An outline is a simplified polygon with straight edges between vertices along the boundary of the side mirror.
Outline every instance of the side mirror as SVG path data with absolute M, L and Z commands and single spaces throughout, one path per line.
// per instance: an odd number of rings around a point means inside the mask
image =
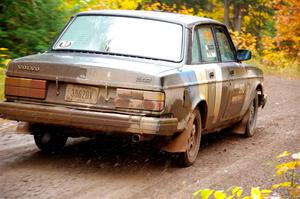
M 237 60 L 239 61 L 243 61 L 250 60 L 252 55 L 251 51 L 247 50 L 237 50 Z

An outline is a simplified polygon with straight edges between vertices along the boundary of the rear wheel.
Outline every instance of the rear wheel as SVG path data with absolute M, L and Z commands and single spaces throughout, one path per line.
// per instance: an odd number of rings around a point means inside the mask
M 181 166 L 185 166 L 186 167 L 192 165 L 195 161 L 197 157 L 199 151 L 201 139 L 201 117 L 200 113 L 198 109 L 197 109 L 193 111 L 193 115 L 191 119 L 194 121 L 190 122 L 189 121 L 189 125 L 193 125 L 186 128 L 190 129 L 190 134 L 189 134 L 187 150 L 184 152 L 179 153 L 177 157 L 178 158 L 178 162 Z
M 46 127 L 42 128 L 35 128 L 33 133 L 35 142 L 37 146 L 41 151 L 49 153 L 56 153 L 60 151 L 65 145 L 68 137 L 64 135 L 58 133 L 56 128 Z
M 258 106 L 258 96 L 257 93 L 255 97 L 252 101 L 249 107 L 248 113 L 249 115 L 248 122 L 247 120 L 245 131 L 245 136 L 248 137 L 252 137 L 254 135 L 255 131 L 257 118 Z

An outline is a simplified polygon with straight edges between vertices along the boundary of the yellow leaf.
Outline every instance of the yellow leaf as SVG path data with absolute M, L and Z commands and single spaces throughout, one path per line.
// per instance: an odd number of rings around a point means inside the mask
M 201 198 L 204 199 L 208 199 L 210 196 L 214 191 L 212 190 L 206 189 L 202 191 L 201 194 Z
M 276 189 L 282 185 L 280 184 L 275 184 L 270 188 L 272 189 Z
M 267 198 L 272 192 L 272 190 L 266 189 L 265 189 L 261 191 L 262 195 L 262 198 Z
M 270 194 L 272 191 L 273 190 L 265 189 L 261 191 L 262 193 L 266 194 Z
M 226 198 L 226 194 L 222 191 L 215 191 L 214 195 L 215 199 L 225 199 Z
M 259 187 L 253 187 L 251 190 L 251 198 L 254 199 L 260 199 L 261 197 L 261 192 Z
M 9 49 L 5 48 L 0 48 L 0 51 L 7 51 Z
M 280 154 L 277 156 L 275 157 L 278 159 L 282 158 L 283 157 L 289 156 L 291 154 L 287 151 L 284 151 L 284 152 Z
M 297 162 L 294 161 L 286 163 L 286 166 L 290 169 L 295 169 Z
M 281 177 L 281 176 L 289 170 L 289 166 L 288 168 L 287 164 L 282 164 L 277 166 L 277 171 L 276 172 L 277 176 Z
M 240 198 L 243 192 L 243 189 L 240 189 L 236 194 L 237 197 Z
M 193 193 L 193 196 L 197 196 L 197 195 L 201 194 L 201 198 L 204 199 L 208 199 L 210 196 L 214 191 L 209 189 L 201 189 Z
M 291 182 L 284 182 L 282 183 L 281 184 L 282 187 L 287 187 L 291 186 Z
M 232 194 L 235 195 L 240 189 L 240 187 L 236 187 L 232 190 Z

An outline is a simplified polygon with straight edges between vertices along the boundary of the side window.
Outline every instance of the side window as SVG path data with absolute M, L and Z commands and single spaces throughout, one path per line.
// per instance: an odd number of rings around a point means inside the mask
M 221 28 L 217 27 L 219 28 L 216 28 L 216 36 L 218 43 L 220 51 L 221 61 L 224 62 L 235 61 L 235 55 L 234 51 L 231 46 L 226 33 L 225 30 L 226 29 Z
M 216 48 L 213 36 L 212 31 L 210 27 L 200 27 L 198 30 L 199 37 L 200 41 L 201 59 L 203 63 L 208 63 L 217 62 L 218 60 L 216 50 Z
M 200 62 L 200 58 L 199 43 L 199 39 L 197 31 L 194 31 L 193 33 L 192 54 L 192 64 L 196 64 Z

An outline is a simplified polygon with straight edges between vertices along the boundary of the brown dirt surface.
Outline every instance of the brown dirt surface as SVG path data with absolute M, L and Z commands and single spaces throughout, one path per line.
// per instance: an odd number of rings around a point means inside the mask
M 134 144 L 121 137 L 103 136 L 97 139 L 72 139 L 68 141 L 67 145 L 61 153 L 54 155 L 45 155 L 37 149 L 31 135 L 15 134 L 16 122 L 1 120 L 0 135 L 0 198 L 123 198 L 192 198 L 192 193 L 198 189 L 205 188 L 225 189 L 232 185 L 238 185 L 248 189 L 253 186 L 259 186 L 265 188 L 276 182 L 277 178 L 274 174 L 276 162 L 275 157 L 283 151 L 300 152 L 300 81 L 283 79 L 269 76 L 265 78 L 265 91 L 268 95 L 268 101 L 266 107 L 259 111 L 257 127 L 257 131 L 254 137 L 247 139 L 240 135 L 233 134 L 227 131 L 221 133 L 205 136 L 197 159 L 194 165 L 188 168 L 179 168 L 172 163 L 169 156 L 157 153 L 148 143 L 142 143 Z

